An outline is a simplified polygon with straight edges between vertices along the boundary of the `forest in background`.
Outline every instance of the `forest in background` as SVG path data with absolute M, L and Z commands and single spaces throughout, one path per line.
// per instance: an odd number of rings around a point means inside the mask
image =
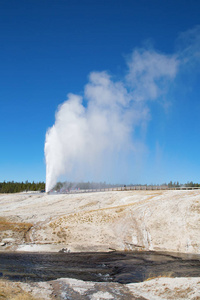
M 52 190 L 53 191 L 62 192 L 66 192 L 76 190 L 102 189 L 107 188 L 111 188 L 122 187 L 126 186 L 126 184 L 109 184 L 105 182 L 69 182 L 65 181 L 67 182 L 58 182 Z M 12 193 L 25 192 L 32 191 L 45 192 L 45 182 L 27 182 L 29 181 L 23 182 L 19 182 L 9 181 L 7 182 L 3 181 L 5 182 L 0 182 L 0 193 Z M 188 182 L 184 184 L 180 184 L 179 182 L 174 182 L 170 181 L 167 185 L 167 183 L 159 184 L 155 184 L 155 186 L 166 186 L 170 188 L 177 187 L 200 187 L 199 183 Z M 146 184 L 127 184 L 128 187 L 129 186 L 149 186 Z M 153 187 L 154 184 L 149 185 Z
M 39 182 L 35 183 L 34 181 L 32 182 L 27 182 L 29 181 L 23 182 L 19 182 L 9 181 L 7 182 L 3 181 L 5 182 L 0 182 L 0 193 L 15 193 L 29 191 L 45 191 L 45 183 L 43 182 Z
M 188 182 L 184 184 L 179 183 L 178 181 L 176 182 L 174 182 L 170 181 L 169 183 L 157 184 L 149 184 L 151 185 L 145 184 L 119 184 L 109 184 L 105 182 L 69 182 L 65 181 L 67 182 L 57 182 L 57 183 L 52 190 L 52 191 L 63 192 L 68 192 L 74 190 L 81 190 L 100 189 L 113 188 L 129 186 L 129 187 L 134 186 L 164 186 L 169 188 L 178 187 L 200 187 L 200 184 L 198 183 Z

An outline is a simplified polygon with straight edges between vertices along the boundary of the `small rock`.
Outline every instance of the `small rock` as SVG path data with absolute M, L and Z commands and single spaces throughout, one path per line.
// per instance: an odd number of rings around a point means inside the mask
M 70 253 L 70 249 L 66 248 L 62 248 L 59 252 L 60 253 Z
M 4 244 L 8 243 L 12 243 L 15 242 L 15 239 L 11 238 L 4 238 L 3 240 L 2 238 L 2 243 L 6 243 Z

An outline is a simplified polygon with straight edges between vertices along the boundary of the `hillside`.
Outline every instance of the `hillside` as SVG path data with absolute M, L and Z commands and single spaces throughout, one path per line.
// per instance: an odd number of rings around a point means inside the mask
M 66 251 L 109 251 L 110 249 L 123 250 L 142 250 L 171 251 L 189 253 L 200 253 L 200 192 L 197 190 L 188 191 L 188 190 L 181 191 L 170 190 L 166 191 L 124 191 L 102 192 L 78 194 L 53 194 L 55 195 L 22 193 L 20 194 L 0 194 L 0 250 L 11 250 L 36 251 L 58 251 L 62 249 Z

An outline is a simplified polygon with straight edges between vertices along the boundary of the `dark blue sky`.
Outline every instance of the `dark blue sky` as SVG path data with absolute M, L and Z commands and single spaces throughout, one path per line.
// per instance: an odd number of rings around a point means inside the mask
M 191 30 L 200 24 L 200 2 L 196 0 L 187 1 L 183 0 L 168 1 L 144 0 L 137 1 L 133 0 L 92 0 L 68 0 L 64 1 L 40 0 L 12 1 L 2 0 L 0 6 L 0 51 L 1 57 L 0 80 L 1 87 L 0 92 L 1 113 L 0 122 L 1 133 L 0 168 L 0 181 L 45 180 L 44 144 L 46 130 L 53 125 L 55 112 L 59 104 L 66 100 L 66 96 L 69 92 L 82 94 L 90 72 L 107 70 L 117 80 L 121 80 L 126 72 L 126 59 L 135 48 L 146 47 L 155 48 L 158 52 L 172 55 L 178 51 L 179 44 L 178 39 L 181 33 Z M 145 142 L 148 150 L 144 161 L 144 169 L 140 178 L 141 182 L 153 183 L 171 180 L 187 181 L 188 180 L 199 181 L 199 152 L 200 148 L 199 133 L 200 122 L 199 117 L 200 110 L 199 99 L 199 83 L 198 62 L 192 71 L 179 74 L 173 88 L 170 99 L 170 106 L 167 111 L 154 103 L 150 104 L 151 116 L 145 138 Z M 155 171 L 151 176 L 150 168 L 154 165 L 158 152 L 160 153 L 159 172 Z M 184 86 L 187 82 L 189 87 Z

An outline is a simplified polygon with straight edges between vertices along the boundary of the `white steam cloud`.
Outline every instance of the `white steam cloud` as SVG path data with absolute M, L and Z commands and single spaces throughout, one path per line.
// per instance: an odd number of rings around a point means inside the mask
M 64 176 L 66 180 L 77 180 L 100 179 L 109 177 L 112 182 L 113 172 L 122 172 L 120 160 L 124 160 L 125 164 L 128 163 L 128 157 L 136 157 L 141 148 L 135 135 L 135 131 L 145 125 L 149 119 L 148 101 L 153 100 L 157 98 L 167 91 L 168 84 L 173 80 L 176 75 L 179 63 L 176 56 L 168 56 L 152 50 L 137 49 L 132 54 L 128 62 L 128 70 L 126 76 L 120 81 L 114 81 L 110 75 L 106 72 L 92 72 L 89 76 L 89 83 L 85 86 L 83 96 L 72 94 L 68 94 L 68 99 L 58 107 L 55 118 L 55 123 L 46 133 L 45 151 L 46 165 L 46 191 L 50 190 L 61 176 Z

